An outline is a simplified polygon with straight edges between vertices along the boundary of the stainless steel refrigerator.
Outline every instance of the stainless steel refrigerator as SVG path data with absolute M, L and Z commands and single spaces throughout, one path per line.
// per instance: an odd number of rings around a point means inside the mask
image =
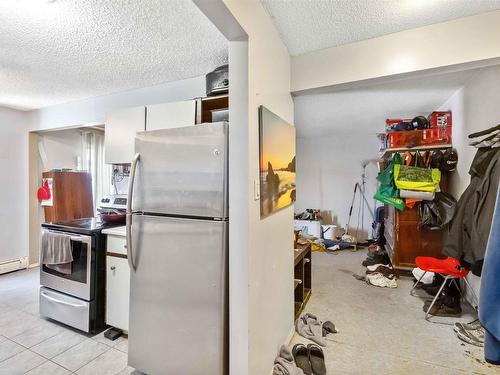
M 149 375 L 181 374 L 198 375 L 214 375 L 227 374 L 228 352 L 228 175 L 228 123 L 223 122 L 138 133 L 135 140 L 135 155 L 130 175 L 127 223 L 127 246 L 131 277 L 128 364 Z

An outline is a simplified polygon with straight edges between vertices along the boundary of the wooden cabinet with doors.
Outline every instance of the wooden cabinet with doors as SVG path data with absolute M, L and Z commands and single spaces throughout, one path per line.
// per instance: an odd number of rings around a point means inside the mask
M 400 211 L 392 206 L 385 205 L 384 232 L 386 243 L 385 247 L 391 259 L 392 264 L 395 268 L 408 270 L 415 267 L 415 258 L 418 256 L 428 256 L 440 258 L 446 257 L 442 254 L 443 238 L 444 234 L 443 230 L 429 230 L 422 228 L 420 224 L 421 220 L 419 210 L 419 202 L 412 208 L 405 208 L 404 211 Z M 434 149 L 446 149 L 450 147 L 449 145 L 436 145 L 438 146 L 418 147 L 414 149 L 390 149 L 386 150 L 384 156 L 391 152 L 402 151 L 422 151 Z M 445 192 L 448 191 L 449 177 L 448 173 L 442 172 L 440 184 L 441 191 Z
M 386 249 L 392 261 L 393 267 L 401 269 L 411 269 L 415 267 L 415 257 L 421 256 L 443 257 L 441 250 L 442 246 L 443 232 L 439 230 L 427 230 L 420 227 L 420 218 L 417 204 L 413 209 L 406 208 L 405 211 L 399 211 L 392 206 L 385 206 L 385 227 Z
M 419 202 L 412 208 L 407 208 L 403 211 L 399 211 L 392 206 L 385 206 L 384 232 L 386 241 L 386 249 L 391 259 L 393 266 L 400 269 L 411 269 L 415 267 L 415 258 L 418 256 L 428 256 L 440 258 L 446 257 L 442 253 L 444 231 L 440 230 L 429 230 L 422 228 L 420 224 L 421 220 L 419 210 Z M 440 186 L 443 191 L 447 191 L 449 178 L 448 174 L 442 173 Z
M 92 178 L 89 173 L 68 171 L 62 172 L 50 171 L 48 172 L 43 172 L 42 177 L 45 179 L 52 179 L 52 204 L 44 206 L 44 222 L 55 222 L 72 220 L 76 219 L 94 217 L 92 185 Z

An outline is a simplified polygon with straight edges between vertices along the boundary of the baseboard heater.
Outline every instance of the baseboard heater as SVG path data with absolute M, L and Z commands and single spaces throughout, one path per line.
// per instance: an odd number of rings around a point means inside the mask
M 0 274 L 2 274 L 22 269 L 24 269 L 28 268 L 28 257 L 22 257 L 22 258 L 15 260 L 0 263 Z

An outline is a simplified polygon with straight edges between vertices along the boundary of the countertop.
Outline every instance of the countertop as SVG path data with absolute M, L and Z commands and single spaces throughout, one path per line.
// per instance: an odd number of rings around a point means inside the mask
M 126 226 L 118 226 L 120 227 L 115 227 L 102 230 L 102 233 L 105 234 L 116 235 L 125 237 L 126 235 Z

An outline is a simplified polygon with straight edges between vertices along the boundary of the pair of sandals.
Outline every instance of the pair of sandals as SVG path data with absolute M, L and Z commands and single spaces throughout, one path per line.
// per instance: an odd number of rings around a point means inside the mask
M 297 367 L 303 370 L 305 375 L 326 375 L 326 370 L 324 353 L 320 347 L 314 344 L 310 344 L 306 346 L 300 343 L 293 346 L 292 353 Z

